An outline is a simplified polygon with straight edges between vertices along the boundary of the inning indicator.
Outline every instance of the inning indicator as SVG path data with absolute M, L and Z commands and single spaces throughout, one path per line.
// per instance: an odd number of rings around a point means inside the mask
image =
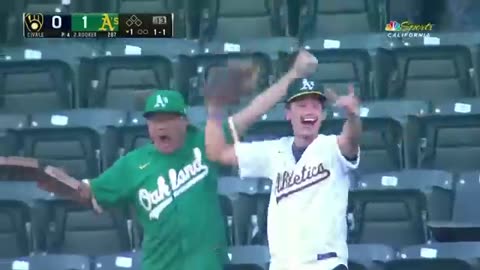
M 24 25 L 24 36 L 27 38 L 114 38 L 118 37 L 125 38 L 168 38 L 173 36 L 173 14 L 128 14 L 106 13 L 77 13 L 65 15 L 60 14 L 56 15 L 37 13 L 26 13 L 23 15 Z

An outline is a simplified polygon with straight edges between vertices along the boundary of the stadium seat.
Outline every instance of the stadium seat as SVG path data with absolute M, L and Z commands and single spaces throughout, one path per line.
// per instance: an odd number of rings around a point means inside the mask
M 474 170 L 478 168 L 478 159 L 480 155 L 478 136 L 479 136 L 479 124 L 477 115 L 465 113 L 453 115 L 447 112 L 444 116 L 440 112 L 433 115 L 418 117 L 410 117 L 409 121 L 408 136 L 411 136 L 410 142 L 408 159 L 421 168 L 449 170 L 456 172 Z M 418 162 L 413 162 L 418 158 Z
M 175 29 L 174 38 L 185 38 L 190 31 L 188 21 L 187 12 L 189 1 L 181 0 L 113 0 L 115 1 L 110 1 L 103 4 L 105 10 L 109 10 L 111 12 L 126 14 L 138 14 L 145 13 L 160 14 L 173 13 L 174 19 L 174 31 Z M 189 34 L 188 38 L 192 38 Z
M 270 259 L 269 251 L 267 246 L 236 246 L 234 247 L 230 247 L 228 251 L 229 263 L 225 266 L 224 270 L 267 270 L 269 265 Z
M 360 117 L 373 118 L 392 118 L 399 121 L 403 124 L 408 120 L 407 117 L 411 115 L 418 116 L 426 114 L 431 111 L 430 105 L 428 102 L 417 100 L 377 100 L 379 101 L 364 102 L 361 104 L 360 113 Z M 334 107 L 332 109 L 331 116 L 334 118 L 345 118 L 345 112 L 342 108 Z
M 108 128 L 106 134 L 106 142 L 102 159 L 104 162 L 104 168 L 108 168 L 121 156 L 133 150 L 151 142 L 149 137 L 145 119 L 142 112 L 133 112 L 129 114 L 126 125 L 120 127 Z
M 451 100 L 438 103 L 433 105 L 432 113 L 442 115 L 456 115 L 473 114 L 480 115 L 480 98 L 461 98 L 459 99 Z
M 73 79 L 72 71 L 66 63 L 55 60 L 32 60 L 30 61 L 6 61 L 0 62 L 0 94 L 0 111 L 6 112 L 25 113 L 59 110 L 72 108 L 74 103 L 72 88 Z
M 16 200 L 0 199 L 0 243 L 4 243 L 0 247 L 0 258 L 10 258 L 30 255 L 31 247 L 31 243 L 29 237 L 30 211 L 28 205 L 23 202 Z
M 268 55 L 260 53 L 231 53 L 225 54 L 199 54 L 193 57 L 183 57 L 180 61 L 181 68 L 180 69 L 178 89 L 188 90 L 188 103 L 191 105 L 198 105 L 204 103 L 203 96 L 203 88 L 206 81 L 210 68 L 217 66 L 222 66 L 228 63 L 237 62 L 249 64 L 252 63 L 260 68 L 258 78 L 256 84 L 256 93 L 265 89 L 269 85 L 273 72 L 271 63 Z
M 78 66 L 80 62 L 80 58 L 87 58 L 101 55 L 102 49 L 101 43 L 97 40 L 82 40 L 65 37 L 65 39 L 27 39 L 20 44 L 9 44 L 2 50 L 6 58 L 14 61 L 37 60 L 41 59 L 44 60 L 55 60 L 65 62 L 72 68 L 75 73 L 78 69 Z
M 376 88 L 380 97 L 418 99 L 433 101 L 437 102 L 454 98 L 471 97 L 475 95 L 473 84 L 470 77 L 470 70 L 472 67 L 471 55 L 467 47 L 457 46 L 433 46 L 431 47 L 407 47 L 399 48 L 389 51 L 380 49 L 375 58 Z
M 123 209 L 109 209 L 100 215 L 96 214 L 91 210 L 86 209 L 74 202 L 59 200 L 55 201 L 51 201 L 46 205 L 51 215 L 49 230 L 46 234 L 47 252 L 51 253 L 78 254 L 84 254 L 92 256 L 116 253 L 130 250 L 130 242 L 125 213 Z M 97 240 L 102 238 L 102 242 Z
M 349 258 L 349 269 L 352 270 L 380 269 L 385 263 L 393 259 L 395 259 L 396 255 L 395 251 L 391 247 L 383 245 L 377 244 L 351 244 L 348 246 Z
M 20 144 L 19 146 L 18 138 L 15 134 L 10 131 L 12 130 L 19 129 L 23 129 L 29 125 L 28 116 L 23 114 L 0 114 L 0 156 L 18 155 Z M 0 177 L 3 177 L 3 175 L 0 171 Z
M 136 38 L 132 39 L 115 39 L 109 40 L 104 46 L 104 53 L 108 56 L 126 56 L 131 55 L 154 56 L 162 56 L 168 58 L 172 61 L 177 61 L 177 58 L 182 55 L 188 56 L 197 54 L 200 49 L 198 42 L 194 40 L 169 38 L 167 39 L 162 39 L 161 44 L 161 49 L 159 46 L 158 39 L 146 38 Z
M 156 89 L 165 89 L 169 88 L 172 77 L 172 68 L 170 60 L 161 56 L 139 56 L 132 55 L 128 56 L 108 56 L 89 59 L 83 59 L 80 66 L 80 78 L 81 100 L 82 106 L 91 107 L 104 107 L 125 110 L 142 110 L 141 100 L 145 94 Z
M 360 144 L 361 150 L 361 160 L 358 171 L 359 174 L 403 169 L 402 150 L 402 128 L 399 122 L 389 118 L 363 118 L 363 132 Z M 334 119 L 323 122 L 320 133 L 325 134 L 340 134 L 344 123 L 344 119 Z
M 453 197 L 454 189 L 454 179 L 452 174 L 448 172 L 436 170 L 427 170 L 413 169 L 411 170 L 406 170 L 390 172 L 386 172 L 363 175 L 358 182 L 358 189 L 372 189 L 376 190 L 391 189 L 401 191 L 403 190 L 416 189 L 426 194 L 427 206 L 428 219 L 440 221 L 450 220 L 452 216 Z M 395 208 L 392 208 L 390 213 L 394 213 Z M 384 206 L 385 210 L 389 206 Z
M 455 198 L 453 206 L 453 215 L 451 220 L 433 222 L 429 222 L 429 226 L 435 239 L 442 242 L 465 241 L 480 241 L 480 216 L 478 213 L 476 205 L 478 205 L 478 195 L 480 191 L 479 179 L 480 171 L 464 172 L 460 175 L 455 187 Z
M 299 19 L 299 31 L 301 39 L 314 36 L 327 35 L 376 32 L 383 30 L 384 25 L 381 25 L 381 18 L 379 12 L 382 8 L 383 2 L 383 11 L 385 11 L 385 2 L 376 0 L 369 0 L 357 2 L 342 1 L 328 2 L 317 0 L 306 0 L 301 8 Z
M 254 178 L 240 179 L 237 177 L 223 177 L 219 179 L 218 192 L 224 196 L 228 196 L 232 208 L 233 236 L 235 245 L 246 245 L 267 244 L 267 236 L 266 232 L 267 226 L 267 213 L 270 195 L 271 181 L 267 179 L 258 179 Z
M 111 255 L 97 256 L 95 260 L 95 265 L 94 269 L 99 270 L 121 270 L 126 268 L 134 270 L 140 270 L 141 268 L 142 252 L 127 252 L 123 253 Z
M 50 254 L 48 255 L 36 255 L 28 257 L 24 257 L 13 259 L 9 259 L 0 261 L 0 270 L 26 269 L 35 270 L 47 269 L 52 270 L 90 270 L 90 260 L 88 257 L 80 255 L 68 255 Z
M 350 193 L 356 230 L 354 234 L 358 243 L 381 243 L 398 248 L 403 246 L 423 243 L 427 240 L 425 222 L 427 217 L 428 203 L 427 198 L 432 198 L 432 212 L 442 212 L 436 208 L 450 203 L 448 190 L 451 190 L 451 175 L 443 172 L 413 171 L 404 171 L 381 174 L 365 175 L 359 180 L 358 188 Z M 435 189 L 430 194 L 426 194 L 428 189 Z M 437 186 L 442 188 L 436 193 Z M 443 192 L 446 188 L 447 192 Z
M 286 14 L 286 6 L 284 1 L 278 0 L 266 0 L 260 1 L 252 0 L 241 2 L 230 0 L 207 0 L 205 6 L 202 10 L 202 17 L 200 23 L 200 39 L 205 41 L 218 40 L 233 42 L 243 39 L 249 39 L 281 36 L 285 34 Z
M 32 115 L 31 122 L 31 128 L 17 132 L 20 136 L 23 148 L 23 155 L 44 160 L 50 164 L 66 169 L 69 174 L 78 179 L 88 178 L 92 178 L 98 175 L 100 171 L 100 157 L 101 141 L 100 134 L 102 133 L 101 128 L 109 126 L 122 126 L 125 122 L 125 113 L 117 111 L 107 110 L 73 110 L 69 111 L 61 111 L 54 113 L 41 113 Z
M 349 83 L 354 85 L 356 94 L 364 100 L 373 98 L 370 87 L 370 74 L 371 68 L 370 57 L 367 50 L 355 49 L 324 50 L 313 47 L 309 50 L 318 60 L 319 64 L 315 72 L 311 77 L 322 82 L 326 88 L 330 88 L 334 90 L 339 94 L 346 94 Z M 282 65 L 282 70 L 286 72 L 293 62 L 296 53 L 284 55 L 280 58 Z
M 458 259 L 452 259 L 402 259 L 391 261 L 386 264 L 384 268 L 386 270 L 436 270 L 440 269 L 459 270 L 474 270 L 468 263 Z
M 235 225 L 233 221 L 233 206 L 231 201 L 229 197 L 221 194 L 218 196 L 222 213 L 225 225 L 226 231 L 227 242 L 229 246 L 234 245 L 235 241 Z
M 451 242 L 449 243 L 433 243 L 424 245 L 410 246 L 405 248 L 400 251 L 401 258 L 408 259 L 412 258 L 417 259 L 431 260 L 432 259 L 455 259 L 462 260 L 468 263 L 477 270 L 478 264 L 478 259 L 480 256 L 480 242 Z

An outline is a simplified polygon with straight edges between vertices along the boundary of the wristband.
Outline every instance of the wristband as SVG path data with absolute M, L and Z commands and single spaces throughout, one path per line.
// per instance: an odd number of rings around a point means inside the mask
M 212 112 L 208 112 L 207 118 L 210 120 L 219 121 L 223 121 L 226 117 L 226 113 L 222 111 L 214 111 Z

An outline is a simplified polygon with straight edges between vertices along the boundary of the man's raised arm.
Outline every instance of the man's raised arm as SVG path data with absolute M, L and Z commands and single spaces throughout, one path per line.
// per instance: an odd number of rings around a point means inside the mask
M 244 108 L 232 116 L 228 118 L 230 129 L 234 138 L 238 138 L 260 117 L 267 112 L 285 96 L 289 85 L 294 79 L 307 76 L 315 70 L 318 63 L 316 58 L 306 51 L 302 50 L 299 53 L 292 68 L 274 84 L 257 96 Z M 207 100 L 207 105 L 208 116 L 205 133 L 206 152 L 210 160 L 218 162 L 225 165 L 237 165 L 238 163 L 235 151 L 234 146 L 226 143 L 225 136 L 222 127 L 222 122 L 225 118 L 226 114 L 224 106 L 219 102 L 211 102 Z

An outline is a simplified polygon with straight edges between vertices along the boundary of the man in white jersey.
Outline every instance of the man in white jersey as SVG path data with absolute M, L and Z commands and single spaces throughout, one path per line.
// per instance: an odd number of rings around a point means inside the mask
M 206 151 L 209 158 L 227 165 L 239 165 L 240 177 L 261 177 L 270 178 L 273 182 L 268 213 L 268 237 L 271 256 L 270 270 L 316 270 L 347 269 L 348 252 L 347 245 L 347 229 L 346 214 L 348 201 L 349 171 L 356 168 L 359 162 L 359 140 L 361 133 L 361 122 L 359 116 L 359 103 L 351 87 L 349 95 L 337 97 L 330 89 L 324 94 L 321 85 L 316 81 L 300 77 L 308 73 L 304 68 L 298 68 L 298 62 L 311 61 L 310 69 L 314 68 L 317 62 L 308 52 L 301 51 L 292 69 L 281 80 L 254 99 L 247 110 L 229 119 L 233 131 L 243 133 L 249 126 L 240 126 L 236 123 L 251 123 L 266 112 L 275 104 L 286 96 L 286 117 L 291 123 L 295 136 L 272 140 L 247 143 L 239 141 L 233 145 L 226 145 L 220 121 L 221 109 L 217 102 L 208 102 L 209 116 L 206 128 Z M 341 134 L 327 136 L 318 134 L 322 122 L 325 118 L 324 107 L 327 97 L 337 106 L 344 108 L 347 118 Z M 263 106 L 251 106 L 261 100 Z

